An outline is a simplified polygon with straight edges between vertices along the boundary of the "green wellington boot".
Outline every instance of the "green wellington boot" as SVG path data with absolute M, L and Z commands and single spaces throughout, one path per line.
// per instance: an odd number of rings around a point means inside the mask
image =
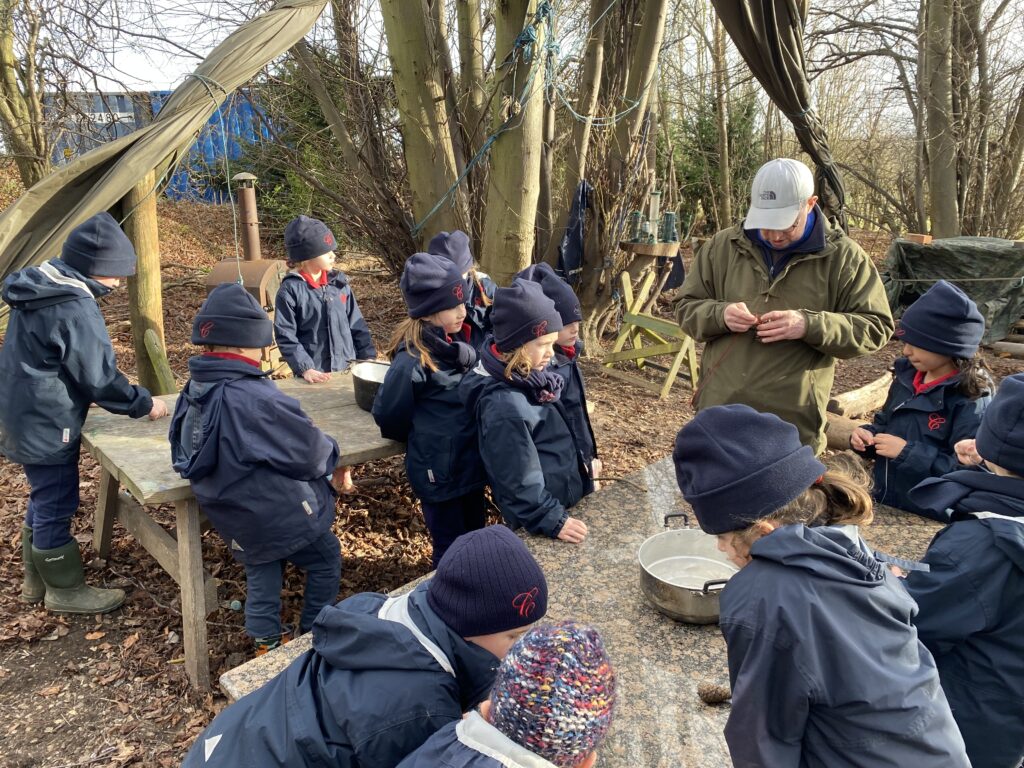
M 32 528 L 22 525 L 21 536 L 24 575 L 20 600 L 27 603 L 37 603 L 44 598 L 45 586 L 35 567 L 32 556 Z
M 62 613 L 105 613 L 116 609 L 124 602 L 125 594 L 122 589 L 102 589 L 86 585 L 80 551 L 77 542 L 72 541 L 62 547 L 45 550 L 32 547 L 32 555 L 35 566 L 45 585 L 45 607 L 49 610 Z

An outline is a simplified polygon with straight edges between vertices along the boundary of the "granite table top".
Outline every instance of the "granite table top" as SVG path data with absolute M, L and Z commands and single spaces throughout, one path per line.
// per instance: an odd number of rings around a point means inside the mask
M 728 684 L 726 648 L 717 625 L 687 625 L 667 618 L 649 606 L 641 591 L 637 551 L 645 539 L 663 530 L 666 512 L 688 511 L 677 490 L 672 462 L 667 458 L 584 499 L 572 512 L 588 524 L 588 539 L 576 546 L 540 537 L 525 536 L 528 545 L 545 570 L 549 584 L 549 605 L 546 620 L 572 619 L 593 624 L 600 630 L 619 677 L 619 702 L 616 717 L 600 753 L 599 764 L 605 768 L 677 768 L 730 766 L 723 732 L 730 705 L 705 705 L 695 693 L 700 681 Z M 920 558 L 939 525 L 915 516 L 882 507 L 876 510 L 875 523 L 861 531 L 870 544 L 881 550 L 909 559 Z M 233 701 L 259 687 L 311 646 L 307 635 L 222 675 L 219 684 Z

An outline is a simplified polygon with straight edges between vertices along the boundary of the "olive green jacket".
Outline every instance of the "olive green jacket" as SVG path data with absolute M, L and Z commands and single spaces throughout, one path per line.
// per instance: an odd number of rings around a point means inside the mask
M 730 403 L 745 403 L 759 411 L 773 413 L 798 427 L 802 441 L 820 453 L 825 447 L 825 413 L 833 382 L 836 358 L 850 358 L 875 352 L 887 343 L 895 327 L 878 272 L 861 247 L 825 219 L 825 248 L 818 252 L 795 255 L 772 282 L 759 247 L 746 238 L 741 224 L 719 232 L 700 249 L 683 284 L 675 312 L 681 328 L 697 341 L 705 341 L 697 397 L 697 408 Z M 797 309 L 806 317 L 806 334 L 801 340 L 760 343 L 753 329 L 743 334 L 732 333 L 722 320 L 726 304 L 744 301 L 751 312 L 759 315 L 772 310 Z

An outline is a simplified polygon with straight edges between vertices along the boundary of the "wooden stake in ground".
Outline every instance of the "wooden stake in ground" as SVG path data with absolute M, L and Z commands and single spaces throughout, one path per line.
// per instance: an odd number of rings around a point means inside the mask
M 159 341 L 158 354 L 163 355 L 162 367 L 166 367 L 161 288 L 161 281 L 155 183 L 155 175 L 151 170 L 122 200 L 122 227 L 134 246 L 138 257 L 136 274 L 127 279 L 130 316 L 139 382 L 154 395 L 170 394 L 176 391 L 172 384 L 170 390 L 158 374 L 158 366 L 151 357 L 145 341 L 146 332 L 152 330 Z

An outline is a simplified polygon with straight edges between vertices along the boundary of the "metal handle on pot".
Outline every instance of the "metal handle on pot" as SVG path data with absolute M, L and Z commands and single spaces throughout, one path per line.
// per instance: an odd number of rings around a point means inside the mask
M 678 517 L 682 517 L 687 528 L 690 526 L 688 513 L 683 512 L 674 512 L 665 514 L 664 519 L 664 526 L 668 528 L 668 521 L 672 518 Z
M 712 587 L 719 587 L 716 591 L 720 591 L 728 583 L 728 579 L 715 579 L 706 581 L 703 586 L 702 591 L 703 594 L 709 594 Z

